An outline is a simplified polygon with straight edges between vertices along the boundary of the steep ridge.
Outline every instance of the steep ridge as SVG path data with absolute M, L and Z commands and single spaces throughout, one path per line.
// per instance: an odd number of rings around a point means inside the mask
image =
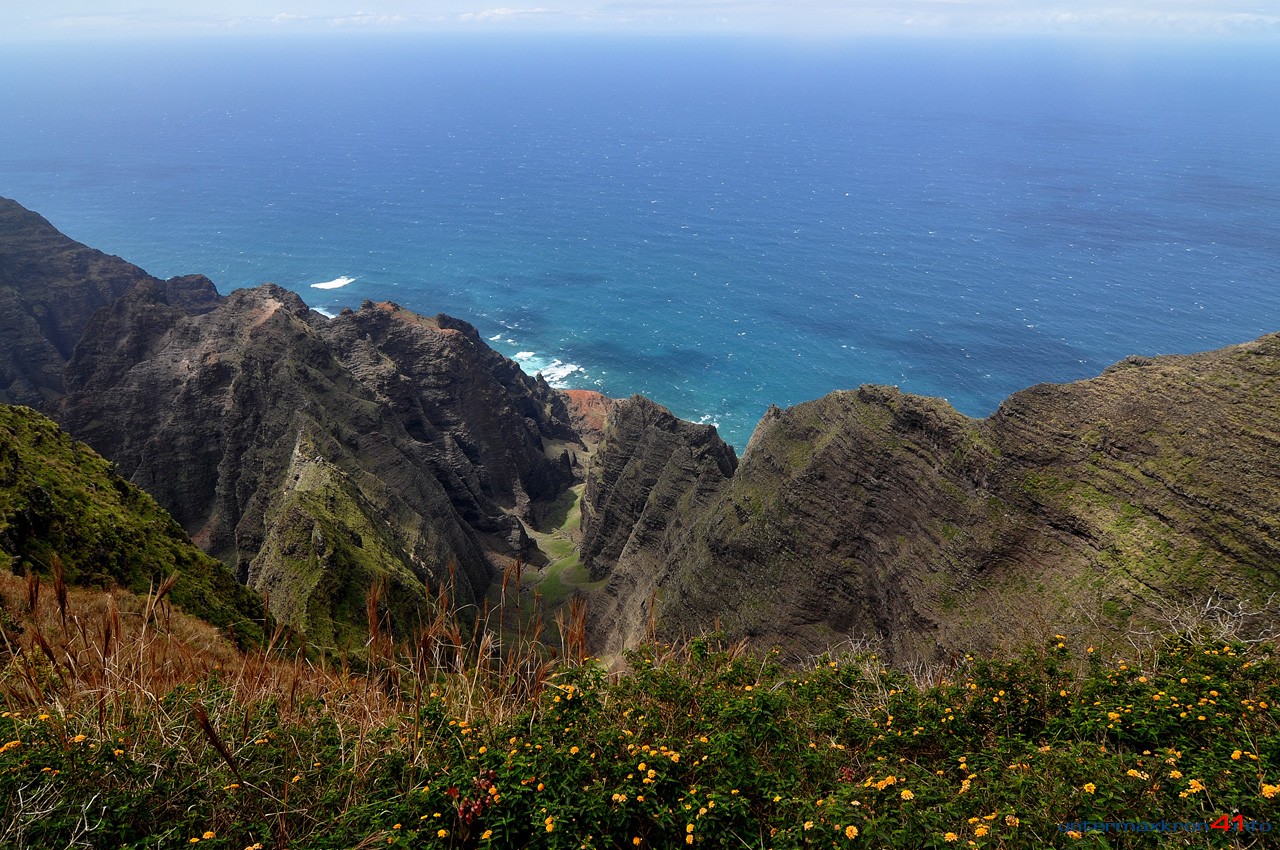
M 530 378 L 514 363 L 487 346 L 472 325 L 445 315 L 424 318 L 393 304 L 365 303 L 359 312 L 348 311 L 320 327 L 320 333 L 349 372 L 397 416 L 413 439 L 430 448 L 432 470 L 466 521 L 479 531 L 501 535 L 517 550 L 529 544 L 517 517 L 532 522 L 537 507 L 557 498 L 574 480 L 565 446 L 578 444 L 564 399 L 539 376 Z
M 668 584 L 670 571 L 680 561 L 676 542 L 687 521 L 710 502 L 729 481 L 738 463 L 732 448 L 721 440 L 713 426 L 685 422 L 645 397 L 635 396 L 611 405 L 602 440 L 590 468 L 583 500 L 581 558 L 592 580 L 609 579 L 606 589 L 593 595 L 589 609 L 590 627 L 600 650 L 616 652 L 641 640 L 647 633 L 654 594 Z
M 54 557 L 59 558 L 67 584 L 110 589 L 119 585 L 142 595 L 171 575 L 178 577 L 168 597 L 183 610 L 221 627 L 242 644 L 261 638 L 261 602 L 254 593 L 238 583 L 224 565 L 200 551 L 172 518 L 152 498 L 120 477 L 114 466 L 45 417 L 29 408 L 0 405 L 0 567 L 50 576 Z
M 943 402 L 870 385 L 765 415 L 732 478 L 713 492 L 686 485 L 664 499 L 692 506 L 657 539 L 638 535 L 635 546 L 596 547 L 593 569 L 615 577 L 592 605 L 613 612 L 593 636 L 598 647 L 615 648 L 613 622 L 634 622 L 652 599 L 661 635 L 721 628 L 802 655 L 851 638 L 879 638 L 898 661 L 937 657 L 962 648 L 995 647 L 1063 629 L 1101 629 L 1131 621 L 1158 622 L 1177 606 L 1211 597 L 1240 603 L 1280 591 L 1280 431 L 1280 335 L 1251 343 L 1200 355 L 1127 360 L 1095 379 L 1067 385 L 1040 385 L 1014 395 L 988 420 L 969 420 Z M 607 514 L 617 496 L 588 490 L 583 534 L 623 540 L 644 524 L 644 509 L 635 505 Z M 638 450 L 653 435 L 612 427 L 597 462 L 604 471 Z
M 0 321 L 7 331 L 0 360 L 0 399 L 29 398 L 114 461 L 125 478 L 153 493 L 202 547 L 232 567 L 241 580 L 269 595 L 272 612 L 314 642 L 328 644 L 359 642 L 365 623 L 364 598 L 378 584 L 392 625 L 405 631 L 443 582 L 454 588 L 458 605 L 481 599 L 494 568 L 490 557 L 528 557 L 534 544 L 526 533 L 580 476 L 577 436 L 565 397 L 485 345 L 473 327 L 447 316 L 419 317 L 392 304 L 369 304 L 331 320 L 310 311 L 297 296 L 271 284 L 221 297 L 208 279 L 196 276 L 161 281 L 126 263 L 80 245 L 11 200 L 0 205 Z
M 0 210 L 0 319 L 19 336 L 4 338 L 3 393 L 34 396 L 72 431 L 114 461 L 121 476 L 153 493 L 200 545 L 269 597 L 272 612 L 318 645 L 351 646 L 364 640 L 366 596 L 377 585 L 392 629 L 405 634 L 443 583 L 454 587 L 457 605 L 481 601 L 498 562 L 519 558 L 542 564 L 528 531 L 563 512 L 567 488 L 584 477 L 579 588 L 590 588 L 591 636 L 597 648 L 616 652 L 656 628 L 663 637 L 718 627 L 801 656 L 852 638 L 876 638 L 900 662 L 1025 640 L 1057 629 L 1098 630 L 1136 620 L 1158 622 L 1170 608 L 1214 595 L 1234 605 L 1280 591 L 1280 432 L 1280 336 L 1190 357 L 1130 358 L 1089 382 L 1035 387 L 1014 395 L 987 421 L 965 418 L 944 402 L 868 385 L 765 415 L 740 462 L 710 427 L 683 422 L 646 398 L 615 400 L 587 392 L 560 393 L 487 347 L 472 326 L 447 316 L 421 317 L 392 304 L 372 304 L 329 320 L 272 284 L 223 296 L 202 276 L 161 280 L 68 240 L 42 219 L 7 201 Z
M 556 497 L 572 479 L 565 457 L 549 458 L 542 437 L 571 439 L 562 404 L 551 390 L 480 344 L 473 329 L 447 317 L 425 320 L 391 305 L 371 305 L 331 320 L 310 311 L 296 295 L 273 285 L 241 290 L 194 311 L 182 305 L 201 300 L 170 282 L 149 281 L 95 316 L 66 372 L 68 394 L 60 410 L 67 426 L 117 462 L 124 474 L 165 503 L 204 548 L 232 565 L 247 584 L 269 595 L 273 614 L 321 644 L 357 640 L 364 623 L 363 600 L 370 585 L 385 583 L 390 619 L 403 632 L 440 583 L 453 580 L 461 603 L 478 600 L 490 581 L 486 551 L 519 556 L 530 546 L 520 521 L 537 501 Z
M 0 254 L 0 403 L 21 404 L 43 407 L 63 393 L 63 369 L 93 312 L 123 295 L 139 282 L 153 280 L 145 271 L 120 259 L 82 245 L 60 233 L 48 221 L 11 200 L 0 198 L 0 233 L 4 244 Z

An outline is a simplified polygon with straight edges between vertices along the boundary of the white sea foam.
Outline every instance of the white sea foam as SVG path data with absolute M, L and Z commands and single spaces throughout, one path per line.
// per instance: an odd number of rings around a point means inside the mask
M 488 338 L 488 341 L 496 341 L 502 339 L 502 334 L 500 333 Z
M 513 359 L 519 362 L 526 373 L 531 375 L 540 373 L 549 384 L 557 388 L 564 388 L 568 387 L 566 380 L 569 376 L 583 371 L 582 367 L 577 364 L 567 363 L 559 359 L 548 360 L 532 351 L 520 351 L 513 355 Z
M 312 307 L 311 309 L 320 314 L 328 318 L 336 318 L 336 314 L 324 308 L 320 307 Z
M 563 388 L 567 385 L 565 381 L 572 374 L 583 370 L 578 364 L 568 363 L 556 359 L 540 370 L 547 382 L 554 387 Z
M 325 290 L 342 288 L 354 282 L 358 278 L 346 276 L 341 276 L 329 281 L 311 284 L 311 288 L 323 289 Z

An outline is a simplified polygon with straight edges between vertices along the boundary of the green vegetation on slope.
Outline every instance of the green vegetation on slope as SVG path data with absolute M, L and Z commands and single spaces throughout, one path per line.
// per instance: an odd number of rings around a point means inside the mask
M 543 530 L 531 532 L 539 549 L 550 560 L 539 572 L 529 572 L 529 585 L 536 590 L 549 611 L 553 613 L 567 603 L 574 594 L 598 589 L 605 585 L 604 581 L 591 581 L 588 571 L 581 561 L 578 541 L 581 523 L 581 497 L 586 485 L 578 485 L 566 491 L 550 512 Z
M 478 667 L 445 673 L 410 655 L 391 677 L 368 678 L 264 662 L 217 668 L 164 696 L 154 709 L 115 714 L 105 727 L 89 701 L 79 711 L 10 701 L 0 725 L 0 799 L 9 800 L 0 832 L 29 846 L 63 846 L 87 829 L 97 846 L 236 848 L 595 848 L 674 847 L 735 848 L 1158 847 L 1180 838 L 1146 831 L 1111 836 L 1079 826 L 1078 821 L 1199 823 L 1196 846 L 1263 847 L 1257 824 L 1280 824 L 1280 684 L 1275 645 L 1182 638 L 1169 639 L 1122 659 L 1052 641 L 1005 662 L 967 660 L 929 686 L 883 669 L 874 655 L 823 658 L 799 673 L 783 674 L 770 659 L 698 639 L 679 652 L 650 645 L 630 655 L 633 672 L 611 682 L 594 666 L 562 667 L 515 713 L 490 712 L 473 698 L 488 674 Z M 1238 815 L 1239 831 L 1211 830 L 1208 825 Z M 264 692 L 258 682 L 275 677 L 279 693 Z M 17 800 L 46 800 L 45 808 L 15 806 Z
M 47 418 L 25 407 L 0 406 L 0 569 L 6 564 L 18 575 L 26 571 L 48 575 L 56 554 L 68 584 L 106 588 L 118 585 L 143 594 L 175 572 L 179 577 L 169 596 L 182 609 L 230 631 L 241 644 L 261 639 L 261 606 L 255 594 L 237 582 L 224 565 L 199 551 L 179 525 L 145 493 L 116 474 L 112 465 Z

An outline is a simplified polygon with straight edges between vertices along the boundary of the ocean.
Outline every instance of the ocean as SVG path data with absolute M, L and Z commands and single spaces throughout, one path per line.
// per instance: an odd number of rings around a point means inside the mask
M 368 299 L 465 318 L 498 350 L 561 386 L 648 395 L 687 419 L 714 423 L 741 450 L 763 411 L 871 382 L 944 397 L 969 416 L 988 416 L 1009 393 L 1038 382 L 1084 379 L 1127 355 L 1190 352 L 1244 341 L 1280 327 L 1280 50 L 1249 42 L 1080 39 L 787 41 L 766 39 L 529 37 L 312 37 L 7 45 L 0 55 L 0 192 L 41 213 L 71 237 L 136 263 L 157 276 L 206 273 L 222 292 L 273 280 L 330 314 Z

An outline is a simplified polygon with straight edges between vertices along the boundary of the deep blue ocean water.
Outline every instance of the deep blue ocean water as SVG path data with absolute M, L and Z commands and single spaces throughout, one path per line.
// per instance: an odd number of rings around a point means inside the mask
M 472 321 L 497 349 L 567 386 L 649 395 L 688 419 L 712 421 L 741 449 L 767 404 L 789 405 L 871 381 L 947 398 L 966 414 L 985 416 L 1009 393 L 1033 383 L 1087 378 L 1125 355 L 1201 351 L 1280 329 L 1280 52 L 1267 45 L 1086 40 L 773 42 L 765 40 L 301 38 L 8 46 L 0 55 L 0 192 L 45 215 L 66 234 L 164 275 L 204 272 L 224 291 L 274 280 L 326 312 L 387 298 L 424 313 L 446 312 Z

